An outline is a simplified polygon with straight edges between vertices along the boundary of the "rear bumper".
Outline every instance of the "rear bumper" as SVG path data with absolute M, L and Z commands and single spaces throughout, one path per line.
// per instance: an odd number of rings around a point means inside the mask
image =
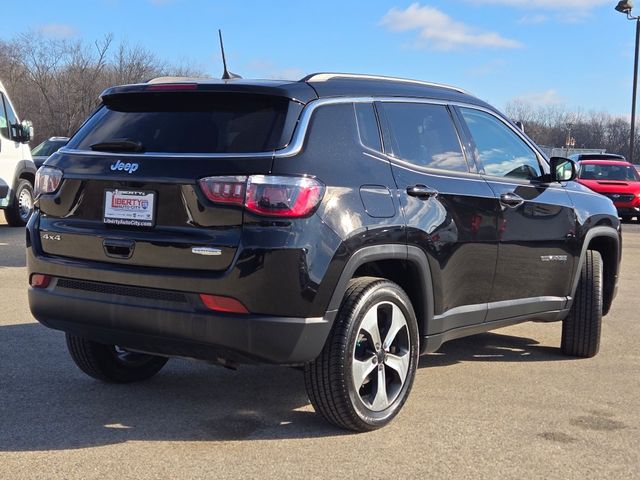
M 107 293 L 58 287 L 59 279 L 54 279 L 46 289 L 29 289 L 29 304 L 34 317 L 44 325 L 98 342 L 161 355 L 193 358 L 222 363 L 232 362 L 239 363 L 301 364 L 316 359 L 323 347 L 331 326 L 329 322 L 321 318 L 303 318 L 229 314 L 202 312 L 193 309 L 189 302 L 179 305 L 173 300 L 127 297 Z

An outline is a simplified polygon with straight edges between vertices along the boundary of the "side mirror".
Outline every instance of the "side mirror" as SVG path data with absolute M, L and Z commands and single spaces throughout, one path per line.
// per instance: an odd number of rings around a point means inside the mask
M 523 133 L 527 133 L 525 131 L 525 127 L 522 121 L 516 121 L 515 124 Z
M 34 135 L 33 123 L 27 120 L 23 120 L 20 124 L 15 125 L 12 129 L 15 134 L 15 140 L 21 143 L 28 143 L 32 139 Z
M 574 161 L 563 157 L 553 157 L 550 159 L 551 173 L 551 182 L 568 182 L 576 179 L 578 167 Z
M 32 122 L 28 120 L 23 120 L 21 123 L 21 127 L 23 135 L 23 139 L 24 137 L 23 143 L 27 143 L 31 141 L 31 140 L 34 136 L 34 128 Z

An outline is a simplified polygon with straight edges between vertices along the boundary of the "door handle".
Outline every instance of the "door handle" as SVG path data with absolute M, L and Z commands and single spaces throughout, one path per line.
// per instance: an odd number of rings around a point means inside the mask
M 500 203 L 505 206 L 512 208 L 516 208 L 524 203 L 524 199 L 514 193 L 505 193 L 500 195 Z
M 131 257 L 133 253 L 135 245 L 135 242 L 130 240 L 108 239 L 103 240 L 103 247 L 106 255 L 113 258 L 127 259 Z
M 430 187 L 420 184 L 416 185 L 407 187 L 406 191 L 409 196 L 416 197 L 422 199 L 427 199 L 432 197 L 436 197 L 438 195 L 438 191 Z

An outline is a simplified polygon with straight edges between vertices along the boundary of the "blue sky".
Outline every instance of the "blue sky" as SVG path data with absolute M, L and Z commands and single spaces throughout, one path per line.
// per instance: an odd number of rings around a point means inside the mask
M 316 2 L 281 0 L 260 1 L 172 0 L 32 0 L 28 2 L 8 2 L 3 11 L 0 38 L 7 39 L 18 33 L 36 29 L 45 35 L 95 40 L 110 32 L 120 41 L 143 46 L 167 61 L 192 63 L 208 73 L 218 76 L 221 70 L 217 40 L 217 27 L 223 30 L 230 69 L 246 77 L 272 78 L 276 77 L 297 78 L 314 71 L 342 71 L 399 76 L 458 85 L 501 108 L 512 99 L 524 99 L 537 104 L 561 104 L 572 108 L 605 111 L 618 115 L 629 116 L 633 66 L 634 24 L 615 11 L 616 0 L 433 0 L 424 2 L 323 0 Z

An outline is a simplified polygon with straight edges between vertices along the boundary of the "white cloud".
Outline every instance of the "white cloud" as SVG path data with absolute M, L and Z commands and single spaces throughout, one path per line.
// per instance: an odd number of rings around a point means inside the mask
M 556 90 L 551 89 L 546 91 L 540 92 L 536 92 L 526 93 L 515 98 L 514 101 L 519 102 L 528 103 L 539 106 L 553 105 L 564 104 L 564 99 L 560 96 Z
M 538 14 L 527 14 L 517 21 L 518 23 L 524 25 L 531 25 L 540 24 L 545 22 L 549 19 L 546 15 Z
M 414 3 L 404 10 L 393 8 L 386 13 L 379 24 L 394 32 L 401 32 L 415 30 L 419 31 L 416 46 L 429 48 L 437 50 L 451 50 L 461 47 L 517 48 L 523 45 L 515 40 L 508 39 L 495 32 L 484 32 L 454 20 L 449 16 L 436 8 L 428 6 L 422 6 L 418 3 Z
M 66 24 L 52 23 L 50 24 L 42 25 L 36 29 L 38 32 L 45 36 L 57 38 L 69 38 L 75 36 L 77 33 L 76 29 L 70 25 Z
M 469 3 L 480 5 L 497 5 L 517 7 L 532 9 L 565 10 L 578 9 L 582 10 L 589 9 L 604 5 L 611 5 L 614 3 L 610 0 L 465 0 Z

